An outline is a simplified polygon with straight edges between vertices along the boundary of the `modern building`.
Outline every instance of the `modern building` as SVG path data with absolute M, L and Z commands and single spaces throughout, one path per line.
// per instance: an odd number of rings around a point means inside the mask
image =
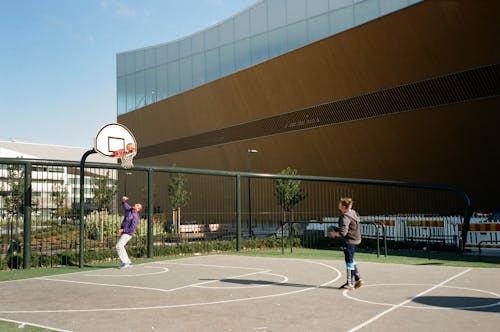
M 298 170 L 300 174 L 405 181 L 455 186 L 463 189 L 470 195 L 475 211 L 492 212 L 500 208 L 500 152 L 497 127 L 500 122 L 500 25 L 498 21 L 500 1 L 430 0 L 421 1 L 399 0 L 262 0 L 236 15 L 193 35 L 163 44 L 117 54 L 117 120 L 132 131 L 139 144 L 135 164 L 162 165 L 275 173 L 289 166 Z

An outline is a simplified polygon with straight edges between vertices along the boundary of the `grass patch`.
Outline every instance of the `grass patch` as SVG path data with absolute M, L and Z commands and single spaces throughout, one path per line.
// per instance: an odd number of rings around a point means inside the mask
M 18 323 L 0 320 L 0 331 L 5 332 L 17 332 L 21 331 L 26 332 L 38 332 L 53 331 L 55 330 L 43 328 L 35 326 L 27 325 L 23 325 L 22 323 Z

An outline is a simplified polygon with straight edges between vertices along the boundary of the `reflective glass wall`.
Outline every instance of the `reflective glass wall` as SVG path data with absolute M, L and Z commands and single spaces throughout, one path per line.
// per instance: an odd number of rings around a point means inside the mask
M 205 30 L 181 39 L 164 44 L 117 54 L 117 114 L 121 115 L 155 102 L 204 84 L 301 47 L 424 0 L 261 0 L 249 8 L 230 18 Z

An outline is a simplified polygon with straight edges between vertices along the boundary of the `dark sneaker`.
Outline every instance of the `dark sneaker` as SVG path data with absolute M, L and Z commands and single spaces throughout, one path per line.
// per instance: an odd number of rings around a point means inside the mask
M 356 289 L 360 288 L 364 283 L 363 279 L 359 278 L 360 279 L 356 281 L 354 287 Z
M 124 263 L 123 262 L 119 268 L 120 269 L 125 269 L 131 267 L 131 264 Z

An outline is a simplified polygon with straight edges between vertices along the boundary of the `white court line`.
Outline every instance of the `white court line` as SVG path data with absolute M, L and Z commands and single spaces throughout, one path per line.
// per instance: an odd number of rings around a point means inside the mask
M 425 306 L 405 305 L 402 307 L 406 308 L 426 310 L 453 310 L 457 309 L 466 310 L 486 308 L 494 307 L 500 305 L 500 301 L 489 304 L 475 306 L 439 307 Z M 384 286 L 393 288 L 396 287 L 417 286 L 422 287 L 426 286 L 427 287 L 434 286 L 434 284 L 412 284 L 409 283 L 405 284 L 372 284 L 363 286 L 364 289 L 371 287 L 375 287 Z M 342 293 L 347 298 L 356 301 L 364 303 L 377 305 L 388 306 L 393 306 L 393 303 L 385 303 L 367 300 L 360 299 L 353 296 L 353 292 L 349 293 L 347 290 Z M 489 291 L 478 289 L 463 287 L 442 285 L 441 287 L 445 288 L 463 290 L 478 292 L 485 294 L 492 295 L 498 298 L 500 298 L 499 294 Z
M 430 292 L 439 287 L 442 286 L 448 282 L 459 277 L 464 274 L 472 270 L 470 267 L 469 269 L 463 271 L 456 275 L 451 277 L 440 283 L 402 302 L 396 305 L 394 305 L 390 308 L 376 315 L 368 320 L 357 326 L 349 330 L 348 332 L 353 332 L 357 331 L 366 326 L 385 315 L 399 308 L 404 306 L 408 303 L 421 296 L 429 292 Z
M 40 280 L 60 282 L 80 284 L 109 287 L 125 288 L 134 289 L 154 291 L 163 292 L 171 292 L 191 287 L 195 287 L 206 284 L 216 282 L 221 280 L 219 279 L 213 280 L 181 286 L 180 287 L 167 289 L 146 287 L 125 285 L 114 284 L 102 283 L 90 282 L 71 280 L 60 279 L 54 278 L 39 277 L 34 279 Z M 264 272 L 269 272 L 273 270 L 262 270 L 264 271 L 259 271 L 241 275 L 225 277 L 224 279 L 233 278 L 243 277 Z
M 154 262 L 154 264 L 164 265 L 168 265 L 191 266 L 195 266 L 215 268 L 224 268 L 241 269 L 254 270 L 265 271 L 267 270 L 262 268 L 244 267 L 237 266 L 223 265 L 204 264 L 196 263 L 181 263 L 165 261 L 160 261 L 162 262 Z
M 82 309 L 72 309 L 50 310 L 11 310 L 13 311 L 0 310 L 0 313 L 69 313 L 92 312 L 110 312 L 129 311 L 142 310 L 165 309 L 174 308 L 193 307 L 211 305 L 233 303 L 242 302 L 279 297 L 305 292 L 323 287 L 335 282 L 340 279 L 341 275 L 339 270 L 329 265 L 319 262 L 303 260 L 299 260 L 293 259 L 296 261 L 308 263 L 323 266 L 336 272 L 337 276 L 334 278 L 322 284 L 301 289 L 283 293 L 273 294 L 251 297 L 239 298 L 208 302 L 203 302 L 179 304 L 152 306 L 138 307 L 116 308 L 104 308 Z M 59 281 L 57 280 L 46 279 L 52 281 Z
M 23 327 L 27 325 L 30 326 L 37 327 L 41 328 L 48 329 L 59 332 L 73 332 L 70 330 L 64 330 L 56 328 L 38 324 L 26 322 L 24 322 L 13 320 L 2 318 L 0 318 L 1 321 L 4 321 L 12 323 L 19 324 L 18 328 L 25 328 Z
M 157 269 L 161 269 L 161 271 L 149 273 L 128 274 L 114 274 L 116 275 L 108 274 L 97 274 L 92 273 L 84 274 L 84 276 L 89 277 L 110 277 L 115 278 L 113 277 L 120 278 L 133 277 L 144 276 L 148 276 L 166 273 L 167 271 L 168 273 L 169 269 L 165 267 L 145 266 L 143 267 L 146 268 Z

